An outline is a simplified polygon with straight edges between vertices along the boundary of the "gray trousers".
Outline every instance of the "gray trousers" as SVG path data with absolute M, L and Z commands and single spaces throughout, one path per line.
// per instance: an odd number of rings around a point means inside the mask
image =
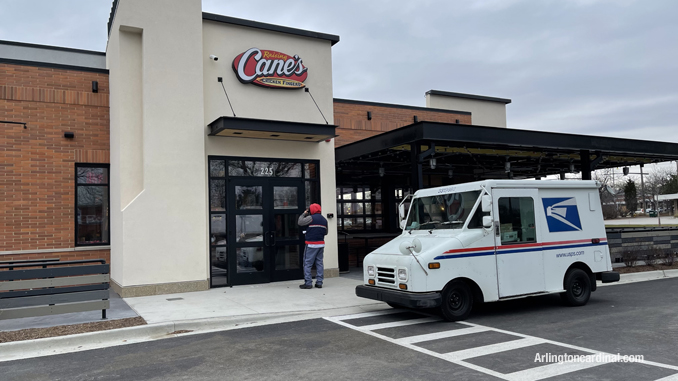
M 324 267 L 323 263 L 324 251 L 324 247 L 316 248 L 309 248 L 306 244 L 304 255 L 304 277 L 306 285 L 312 285 L 312 279 L 311 270 L 314 263 L 316 267 L 316 284 L 322 285 L 324 278 Z

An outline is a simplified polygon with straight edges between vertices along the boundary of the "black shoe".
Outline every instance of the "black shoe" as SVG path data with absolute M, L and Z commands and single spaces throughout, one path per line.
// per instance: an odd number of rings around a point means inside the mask
M 298 286 L 300 287 L 298 288 L 303 289 L 310 289 L 313 287 L 310 285 L 303 284 Z
M 315 286 L 317 288 L 322 288 L 323 287 L 322 284 L 320 284 L 316 283 Z

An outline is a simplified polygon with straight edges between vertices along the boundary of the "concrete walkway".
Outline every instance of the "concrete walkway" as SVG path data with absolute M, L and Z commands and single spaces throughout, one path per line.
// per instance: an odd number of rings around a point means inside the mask
M 374 305 L 375 301 L 356 297 L 354 289 L 363 281 L 342 277 L 327 278 L 322 289 L 315 288 L 308 290 L 299 289 L 298 285 L 304 282 L 300 280 L 263 284 L 218 288 L 203 291 L 186 293 L 127 298 L 126 303 L 150 324 L 187 320 L 234 317 L 281 313 L 308 312 Z

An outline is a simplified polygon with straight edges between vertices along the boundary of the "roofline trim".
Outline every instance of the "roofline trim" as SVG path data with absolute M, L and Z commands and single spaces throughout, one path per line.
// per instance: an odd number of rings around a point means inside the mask
M 483 96 L 470 94 L 451 92 L 436 90 L 430 90 L 426 92 L 426 95 L 434 95 L 447 96 L 461 98 L 477 100 L 495 102 L 507 104 L 512 103 L 511 99 Z
M 103 52 L 87 50 L 71 48 L 56 46 L 45 45 L 4 40 L 0 40 L 0 45 L 8 45 L 25 47 L 43 49 L 62 51 L 70 52 L 75 53 L 95 55 L 101 56 L 105 56 L 107 53 Z
M 105 74 L 109 74 L 109 70 L 107 69 L 69 65 L 58 64 L 42 62 L 8 59 L 0 58 L 0 63 L 16 65 L 25 66 L 41 67 L 48 68 L 64 70 L 79 71 L 100 73 Z
M 305 37 L 321 39 L 330 41 L 332 46 L 339 42 L 340 38 L 336 35 L 329 34 L 305 30 L 260 22 L 221 15 L 211 13 L 203 12 L 202 15 L 203 20 L 207 20 L 212 21 L 231 24 L 248 27 L 267 30 L 277 32 L 291 34 Z
M 439 112 L 454 114 L 465 115 L 472 115 L 472 113 L 467 111 L 463 111 L 444 109 L 414 106 L 392 104 L 376 102 L 355 100 L 344 99 L 338 98 L 333 99 L 334 102 L 356 104 L 369 106 L 382 107 L 415 110 Z

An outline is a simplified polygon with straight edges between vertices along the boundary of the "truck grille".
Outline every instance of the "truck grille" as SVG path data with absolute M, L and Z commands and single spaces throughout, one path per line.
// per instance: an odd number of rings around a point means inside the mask
M 395 286 L 395 269 L 393 268 L 381 267 L 377 267 L 377 282 L 385 286 Z

